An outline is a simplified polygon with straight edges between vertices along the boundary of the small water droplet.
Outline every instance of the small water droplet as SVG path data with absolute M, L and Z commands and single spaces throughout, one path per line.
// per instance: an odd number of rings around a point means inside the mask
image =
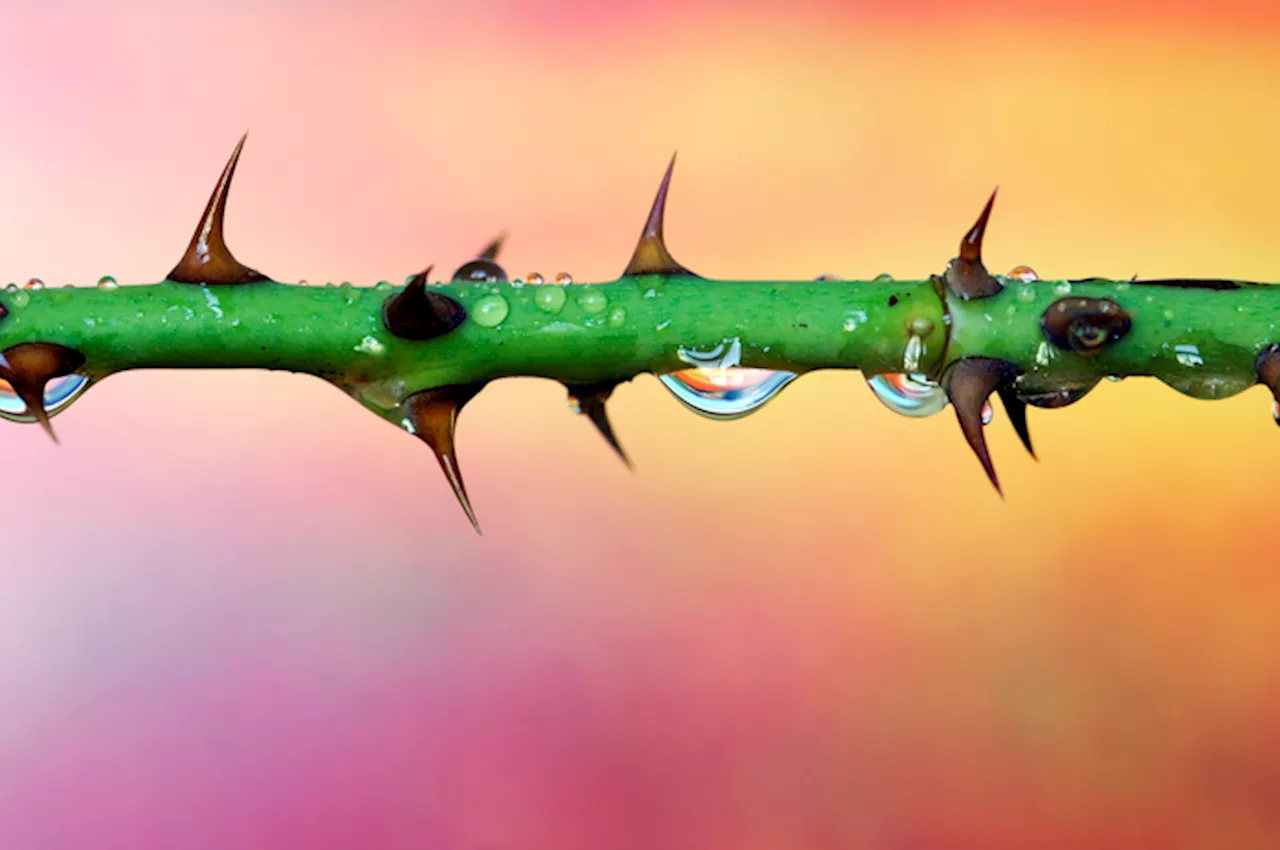
M 502 296 L 491 294 L 478 299 L 468 310 L 468 317 L 481 327 L 495 327 L 507 318 L 509 311 L 509 304 Z
M 874 375 L 867 380 L 876 398 L 896 413 L 910 417 L 926 417 L 937 413 L 947 406 L 948 400 L 946 393 L 941 386 L 928 382 L 923 375 L 900 373 Z
M 582 414 L 582 410 L 580 401 L 575 395 L 568 395 L 568 402 L 571 412 L 575 414 Z
M 1049 366 L 1056 354 L 1055 348 L 1048 341 L 1041 341 L 1036 351 L 1035 360 L 1036 364 L 1043 367 Z
M 27 283 L 24 288 L 28 290 L 43 290 L 45 286 L 44 282 L 37 278 L 31 278 Z
M 1037 293 L 1035 287 L 1028 285 L 1020 285 L 1017 290 L 1015 296 L 1018 301 L 1024 303 L 1031 303 L 1035 301 Z
M 1193 344 L 1177 344 L 1174 347 L 1176 361 L 1181 365 L 1187 367 L 1198 367 L 1204 365 L 1204 360 L 1199 351 L 1198 347 Z
M 5 288 L 7 292 L 14 292 L 18 291 L 18 286 L 14 283 L 10 282 Z
M 84 375 L 73 374 L 50 380 L 45 386 L 44 403 L 47 414 L 52 417 L 63 411 L 85 392 L 91 382 Z M 31 423 L 37 420 L 30 414 L 25 404 L 17 395 L 7 381 L 0 380 L 0 418 L 14 422 Z
M 1030 267 L 1026 265 L 1018 265 L 1007 274 L 1008 278 L 1025 283 L 1032 283 L 1039 280 L 1038 274 Z
M 526 276 L 526 283 L 530 285 L 541 285 L 545 283 L 543 275 L 537 272 L 532 272 Z
M 572 275 L 566 272 L 562 272 L 557 274 L 555 279 L 557 284 L 563 286 L 569 285 L 573 283 L 573 279 Z
M 541 287 L 534 294 L 534 304 L 540 309 L 548 313 L 557 314 L 562 310 L 567 300 L 565 291 L 557 287 Z
M 376 283 L 373 288 L 378 291 L 382 291 L 389 290 L 393 288 L 392 284 L 388 281 L 383 280 Z M 344 285 L 345 285 L 349 282 L 343 281 Z
M 895 278 L 890 274 L 886 273 L 882 273 L 877 275 L 872 281 L 876 283 L 891 283 L 895 282 Z
M 30 298 L 29 294 L 24 291 L 18 291 L 11 296 L 8 302 L 12 307 L 18 308 L 22 308 L 28 305 Z
M 579 305 L 586 313 L 594 315 L 604 311 L 608 305 L 608 299 L 604 294 L 594 289 L 588 288 L 578 296 L 577 300 Z
M 622 307 L 616 307 L 609 312 L 608 322 L 609 326 L 616 328 L 621 327 L 625 324 L 626 318 L 626 310 Z
M 1066 295 L 1071 293 L 1072 289 L 1071 283 L 1067 281 L 1061 281 L 1054 285 L 1054 292 L 1059 295 Z
M 692 364 L 696 368 L 660 375 L 659 380 L 685 406 L 706 417 L 719 420 L 737 419 L 756 411 L 798 376 L 794 373 L 741 367 L 741 342 L 736 338 L 722 343 L 709 351 L 702 351 L 679 348 L 678 355 L 684 362 Z
M 817 281 L 840 281 L 844 279 L 841 276 L 833 274 L 821 274 L 814 279 Z
M 994 416 L 994 409 L 990 402 L 991 401 L 985 401 L 981 413 L 981 420 L 983 425 L 990 424 Z
M 118 289 L 119 285 L 117 281 L 113 276 L 102 276 L 97 283 L 97 288 L 106 291 L 113 291 Z
M 1130 281 L 1121 281 L 1116 284 L 1115 289 L 1118 292 L 1127 292 L 1130 288 Z
M 297 281 L 296 285 L 305 287 L 310 285 L 308 281 L 304 279 L 301 279 Z
M 496 262 L 486 259 L 475 259 L 464 264 L 457 269 L 452 276 L 452 281 L 462 281 L 475 283 L 492 282 L 506 282 L 508 278 L 504 269 Z

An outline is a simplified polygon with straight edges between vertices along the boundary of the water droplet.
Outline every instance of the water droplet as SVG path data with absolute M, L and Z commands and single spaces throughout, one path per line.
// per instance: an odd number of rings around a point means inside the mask
M 27 283 L 24 288 L 28 290 L 42 290 L 46 287 L 43 281 L 37 278 L 32 278 Z
M 918 373 L 920 369 L 920 361 L 925 351 L 923 337 L 913 334 L 909 338 L 904 349 L 903 364 L 904 372 L 911 374 Z
M 530 285 L 541 285 L 545 283 L 545 279 L 540 273 L 532 272 L 526 276 L 526 283 Z
M 383 280 L 376 283 L 373 288 L 378 291 L 384 291 L 393 288 L 391 282 Z M 343 281 L 343 286 L 347 285 L 349 282 Z M 411 281 L 413 276 L 409 277 Z
M 851 310 L 843 322 L 843 329 L 847 332 L 855 331 L 859 326 L 867 323 L 868 319 L 867 313 L 863 310 L 858 309 L 856 310 Z
M 1052 360 L 1056 355 L 1056 350 L 1048 341 L 1041 341 L 1036 351 L 1035 360 L 1036 364 L 1042 367 L 1048 367 Z
M 1008 278 L 1025 283 L 1031 283 L 1039 280 L 1038 274 L 1033 269 L 1026 265 L 1018 265 L 1007 274 Z
M 1067 281 L 1061 281 L 1054 286 L 1054 293 L 1061 295 L 1066 295 L 1071 293 L 1072 289 L 1071 283 Z
M 468 317 L 481 327 L 495 327 L 505 320 L 509 312 L 508 302 L 501 296 L 494 294 L 490 294 L 479 299 L 468 308 Z
M 582 414 L 582 410 L 580 401 L 575 395 L 568 395 L 568 402 L 571 412 L 575 414 Z
M 741 343 L 737 338 L 724 341 L 709 352 L 679 348 L 680 359 L 696 368 L 660 375 L 659 380 L 685 406 L 706 417 L 721 420 L 737 419 L 752 413 L 778 394 L 783 388 L 797 377 L 795 373 L 741 367 Z
M 622 307 L 616 307 L 609 312 L 608 322 L 609 326 L 616 328 L 621 327 L 625 324 L 626 318 L 626 310 Z
M 876 283 L 891 283 L 895 282 L 895 278 L 891 274 L 885 273 L 880 273 L 872 281 Z
M 841 276 L 833 274 L 821 274 L 814 279 L 817 281 L 840 281 L 844 279 Z
M 557 314 L 562 310 L 566 302 L 566 294 L 563 289 L 556 287 L 543 287 L 534 292 L 534 304 L 540 309 L 548 313 Z
M 16 284 L 11 282 L 5 287 L 6 291 L 11 292 L 15 292 L 19 290 Z
M 1183 394 L 1198 399 L 1220 399 L 1233 396 L 1244 391 L 1253 385 L 1252 381 L 1239 378 L 1197 374 L 1188 376 L 1173 376 L 1162 380 L 1166 385 Z
M 494 261 L 486 259 L 475 259 L 464 264 L 457 269 L 452 276 L 451 280 L 477 283 L 488 282 L 506 282 L 508 278 L 503 268 Z
M 910 417 L 925 417 L 935 414 L 947 406 L 948 400 L 945 390 L 939 385 L 928 382 L 923 375 L 900 373 L 876 375 L 868 378 L 868 383 L 877 399 L 894 412 Z
M 308 281 L 304 279 L 301 279 L 297 281 L 296 285 L 305 287 L 310 285 Z
M 1115 289 L 1118 292 L 1127 292 L 1130 288 L 1130 281 L 1121 281 L 1116 284 Z
M 1024 303 L 1031 303 L 1035 301 L 1037 293 L 1035 287 L 1028 285 L 1020 285 L 1017 290 L 1015 296 L 1018 301 Z
M 557 284 L 563 286 L 569 285 L 573 283 L 573 279 L 572 275 L 566 272 L 562 272 L 557 274 L 555 279 Z
M 119 288 L 119 285 L 117 281 L 114 277 L 108 275 L 100 278 L 97 284 L 98 289 L 106 291 L 113 291 Z
M 992 420 L 994 416 L 994 409 L 989 400 L 985 402 L 981 411 L 981 420 L 983 425 L 989 424 Z
M 605 310 L 608 304 L 607 297 L 602 293 L 593 289 L 588 289 L 579 295 L 577 300 L 580 307 L 588 314 L 597 314 Z
M 1167 308 L 1162 311 L 1162 317 L 1167 321 L 1173 321 L 1175 314 L 1172 308 Z
M 1204 365 L 1204 360 L 1199 351 L 1198 347 L 1193 344 L 1178 344 L 1174 346 L 1176 362 L 1185 367 L 1198 367 Z
M 28 305 L 30 298 L 29 294 L 24 291 L 20 291 L 13 294 L 10 298 L 8 302 L 12 307 L 18 308 L 22 308 Z
M 45 386 L 44 402 L 47 414 L 52 417 L 64 410 L 85 392 L 91 382 L 84 375 L 73 374 L 50 380 Z M 0 418 L 14 422 L 31 423 L 37 420 L 30 414 L 25 404 L 17 395 L 7 381 L 0 380 Z

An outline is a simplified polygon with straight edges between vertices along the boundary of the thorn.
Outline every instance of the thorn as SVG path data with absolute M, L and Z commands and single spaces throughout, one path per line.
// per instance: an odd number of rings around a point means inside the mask
M 634 253 L 622 276 L 657 275 L 679 275 L 700 277 L 674 260 L 665 245 L 663 227 L 666 201 L 675 161 L 674 153 L 657 193 Z
M 579 411 L 586 415 L 600 433 L 630 470 L 635 469 L 618 441 L 608 418 L 605 404 L 615 387 L 616 383 L 581 384 L 565 384 L 571 400 L 576 400 Z
M 1259 382 L 1272 391 L 1275 403 L 1273 414 L 1280 411 L 1280 343 L 1273 343 L 1263 350 L 1256 360 L 1255 371 Z M 1276 418 L 1277 424 L 1280 424 L 1280 418 Z
M 1000 359 L 981 357 L 968 357 L 954 362 L 944 382 L 949 399 L 954 408 L 963 434 L 982 465 L 997 493 L 1003 498 L 1003 494 L 986 445 L 982 420 L 982 407 L 991 393 L 1011 382 L 1016 375 L 1017 367 L 1013 364 Z
M 501 250 L 508 235 L 508 231 L 504 230 L 488 244 L 478 253 L 476 259 L 496 261 Z
M 483 388 L 484 384 L 448 386 L 426 390 L 409 397 L 403 404 L 406 417 L 412 428 L 412 432 L 431 447 L 461 506 L 477 533 L 482 533 L 466 492 L 456 458 L 454 445 L 457 416 L 463 406 Z
M 969 262 L 982 264 L 981 252 L 984 235 L 991 214 L 998 190 L 998 186 L 992 193 L 975 224 L 962 241 L 960 247 L 960 258 Z
M 0 379 L 8 381 L 35 421 L 39 423 L 54 442 L 59 443 L 44 405 L 44 390 L 49 380 L 71 374 L 84 365 L 86 357 L 78 351 L 52 343 L 23 343 L 11 347 L 0 353 Z
M 948 289 L 954 294 L 965 300 L 992 296 L 1002 290 L 1003 285 L 987 271 L 982 261 L 982 245 L 986 229 L 997 193 L 998 187 L 992 193 L 976 222 L 960 243 L 959 255 L 948 264 L 945 275 L 945 279 Z
M 223 232 L 227 196 L 237 163 L 247 137 L 247 132 L 237 144 L 214 189 L 186 252 L 178 264 L 166 277 L 171 281 L 196 284 L 238 284 L 269 280 L 267 276 L 242 264 L 233 257 L 225 242 Z
M 382 315 L 384 326 L 397 337 L 412 340 L 430 340 L 444 335 L 461 325 L 465 320 L 467 313 L 462 303 L 449 296 L 427 286 L 428 277 L 433 267 L 429 265 L 425 270 L 414 276 L 402 290 L 391 295 L 384 301 Z
M 1024 446 L 1033 459 L 1038 460 L 1032 445 L 1027 422 L 1027 403 L 1017 397 L 1010 386 L 1004 386 L 998 390 L 1001 400 L 1012 425 Z

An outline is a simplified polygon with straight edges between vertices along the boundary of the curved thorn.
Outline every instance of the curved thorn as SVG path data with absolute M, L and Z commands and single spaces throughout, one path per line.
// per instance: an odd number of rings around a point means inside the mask
M 476 259 L 496 261 L 501 250 L 508 235 L 507 231 L 503 230 L 477 254 Z
M 1280 411 L 1280 343 L 1272 343 L 1259 354 L 1254 368 L 1259 382 L 1272 391 L 1275 403 L 1273 414 Z M 1280 426 L 1280 417 L 1276 417 L 1276 422 Z
M 391 295 L 384 301 L 382 313 L 383 324 L 391 333 L 400 338 L 419 341 L 437 338 L 455 329 L 464 322 L 467 314 L 462 303 L 445 294 L 427 287 L 428 277 L 433 267 L 429 266 L 423 271 L 415 275 L 403 289 Z
M 998 494 L 1003 498 L 1003 494 L 986 444 L 982 419 L 982 409 L 988 397 L 999 388 L 1009 383 L 1016 376 L 1017 368 L 1014 364 L 994 358 L 968 357 L 957 361 L 950 369 L 945 384 L 949 400 L 955 409 L 958 421 L 964 435 Z
M 998 392 L 1009 419 L 1020 440 L 1032 458 L 1038 460 L 1032 445 L 1027 422 L 1027 409 L 1028 405 L 1017 397 L 1009 386 L 1000 387 Z
M 576 401 L 579 412 L 587 416 L 597 430 L 618 455 L 630 471 L 635 469 L 620 445 L 609 420 L 606 409 L 606 402 L 615 387 L 616 383 L 582 385 L 576 384 L 565 384 L 571 399 Z
M 457 415 L 465 404 L 483 388 L 483 384 L 440 387 L 423 391 L 407 398 L 402 406 L 411 431 L 432 449 L 458 501 L 477 533 L 482 533 L 466 492 L 462 476 L 457 463 L 454 445 Z
M 981 253 L 982 243 L 998 190 L 998 186 L 992 193 L 974 225 L 961 242 L 959 254 L 960 258 L 970 262 L 982 263 Z
M 993 191 L 977 221 L 960 243 L 959 255 L 948 264 L 944 277 L 948 289 L 955 295 L 965 300 L 992 296 L 1003 290 L 1003 285 L 987 271 L 982 261 L 982 243 L 998 189 Z
M 622 277 L 645 275 L 679 275 L 699 277 L 673 259 L 665 244 L 663 230 L 666 201 L 676 157 L 674 153 L 667 168 L 632 257 L 623 273 Z
M 167 276 L 167 280 L 196 284 L 237 284 L 268 280 L 267 276 L 236 261 L 226 245 L 223 232 L 227 197 L 236 166 L 247 137 L 247 132 L 238 142 L 213 191 L 185 254 L 179 262 Z

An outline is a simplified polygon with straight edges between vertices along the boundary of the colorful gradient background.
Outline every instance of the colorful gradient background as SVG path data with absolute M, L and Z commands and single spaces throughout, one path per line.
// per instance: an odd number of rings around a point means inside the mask
M 1001 412 L 989 433 L 1008 501 L 992 493 L 950 415 L 902 420 L 875 402 L 857 373 L 810 375 L 757 415 L 728 425 L 690 416 L 648 375 L 617 391 L 611 413 L 638 471 L 629 475 L 549 381 L 494 383 L 463 414 L 459 453 L 486 536 L 474 535 L 424 447 L 316 379 L 272 372 L 147 372 L 112 377 L 59 419 L 60 449 L 34 428 L 4 427 L 4 544 L 0 552 L 0 846 L 6 850 L 105 848 L 472 848 L 476 850 L 871 848 L 1273 848 L 1280 844 L 1280 586 L 1275 508 L 1280 442 L 1263 388 L 1213 403 L 1185 398 L 1148 379 L 1105 385 L 1075 408 L 1031 415 L 1041 462 L 1023 454 Z M 230 204 L 229 239 L 240 258 L 284 280 L 377 282 L 433 263 L 448 270 L 505 227 L 510 270 L 608 280 L 624 265 L 671 150 L 680 151 L 666 228 L 673 253 L 701 273 L 722 277 L 921 276 L 941 269 L 994 184 L 1002 188 L 986 247 L 993 267 L 1030 263 L 1044 275 L 1280 277 L 1280 16 L 1271 2 L 1016 3 L 652 2 L 631 9 L 580 2 L 360 3 L 232 0 L 216 4 L 0 5 L 0 274 L 10 280 L 154 282 L 176 261 L 232 144 L 251 129 Z

